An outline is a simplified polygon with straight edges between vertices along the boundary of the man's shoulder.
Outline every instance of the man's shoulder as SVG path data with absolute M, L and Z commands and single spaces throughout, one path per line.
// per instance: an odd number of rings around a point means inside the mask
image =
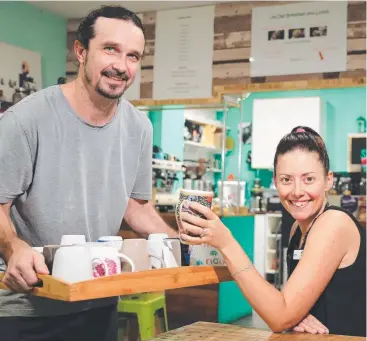
M 121 98 L 121 108 L 126 114 L 126 118 L 130 124 L 136 125 L 140 126 L 141 129 L 150 131 L 152 129 L 152 125 L 150 119 L 149 119 L 147 114 L 139 110 L 135 107 L 127 100 L 123 98 Z
M 57 86 L 51 86 L 36 92 L 26 97 L 19 102 L 8 109 L 7 112 L 10 112 L 15 115 L 20 122 L 26 124 L 33 123 L 37 122 L 37 119 L 50 114 L 51 103 L 55 100 L 55 96 L 57 91 Z

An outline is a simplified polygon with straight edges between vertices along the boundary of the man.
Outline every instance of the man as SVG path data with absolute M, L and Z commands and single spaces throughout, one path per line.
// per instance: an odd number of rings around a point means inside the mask
M 71 83 L 49 87 L 30 96 L 8 110 L 0 122 L 0 252 L 7 265 L 6 273 L 3 281 L 13 292 L 0 289 L 0 333 L 3 341 L 25 340 L 40 340 L 116 341 L 117 336 L 116 298 L 70 303 L 36 297 L 28 293 L 37 281 L 36 273 L 48 274 L 43 256 L 31 247 L 59 243 L 62 234 L 85 234 L 88 241 L 95 241 L 102 235 L 114 235 L 118 232 L 122 219 L 136 231 L 144 235 L 156 232 L 165 232 L 174 237 L 176 233 L 166 225 L 148 202 L 151 196 L 151 182 L 152 128 L 148 119 L 121 96 L 132 83 L 143 56 L 145 41 L 142 23 L 136 15 L 124 8 L 107 6 L 90 13 L 80 24 L 74 49 L 80 65 L 78 77 Z

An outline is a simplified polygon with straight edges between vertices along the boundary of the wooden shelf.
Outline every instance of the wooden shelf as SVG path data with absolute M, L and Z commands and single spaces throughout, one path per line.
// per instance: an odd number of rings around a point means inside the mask
M 348 78 L 328 79 L 316 79 L 304 80 L 288 81 L 276 82 L 254 83 L 241 84 L 219 85 L 214 87 L 214 94 L 219 97 L 225 94 L 236 94 L 241 95 L 246 93 L 279 91 L 302 90 L 324 89 L 337 88 L 360 87 L 366 86 L 366 77 L 352 77 Z
M 42 283 L 42 287 L 32 289 L 32 295 L 53 299 L 71 302 L 110 297 L 157 291 L 219 283 L 233 280 L 227 268 L 222 266 L 215 267 L 211 266 L 186 266 L 188 267 L 171 268 L 143 271 L 131 273 L 126 273 L 89 280 L 72 284 L 67 283 L 49 275 L 40 275 L 38 276 Z M 7 289 L 6 285 L 0 283 L 0 289 Z M 0 272 L 0 281 L 2 280 L 5 272 Z
M 216 97 L 207 98 L 187 99 L 174 99 L 158 100 L 148 99 L 134 100 L 130 102 L 140 110 L 155 110 L 184 109 L 195 109 L 199 108 L 201 109 L 205 108 L 216 109 L 223 109 L 225 105 L 223 101 L 221 96 Z M 229 107 L 239 107 L 239 103 L 229 103 L 231 102 L 225 104 Z

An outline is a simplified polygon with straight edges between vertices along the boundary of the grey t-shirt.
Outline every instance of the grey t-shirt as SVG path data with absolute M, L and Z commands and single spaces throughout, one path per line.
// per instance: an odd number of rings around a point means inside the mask
M 20 237 L 32 246 L 41 246 L 49 244 L 59 244 L 62 234 L 84 234 L 88 241 L 95 241 L 102 235 L 117 235 L 130 198 L 143 199 L 147 200 L 151 198 L 152 165 L 152 126 L 147 116 L 134 108 L 128 101 L 121 99 L 116 113 L 110 122 L 101 127 L 90 125 L 76 114 L 63 94 L 59 86 L 52 86 L 28 97 L 9 109 L 0 120 L 0 203 L 14 202 L 11 208 L 11 218 Z M 70 313 L 112 303 L 111 299 L 95 300 L 86 302 L 68 303 L 0 290 L 0 316 L 46 316 Z

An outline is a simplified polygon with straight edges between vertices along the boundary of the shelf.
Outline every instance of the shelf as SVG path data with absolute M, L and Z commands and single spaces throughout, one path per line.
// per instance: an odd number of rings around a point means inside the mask
M 148 99 L 132 100 L 131 103 L 140 110 L 159 110 L 182 109 L 202 109 L 206 108 L 211 109 L 222 109 L 226 106 L 240 108 L 239 103 L 238 103 L 232 99 L 232 96 L 226 96 L 226 100 L 225 103 L 219 93 L 218 96 L 209 98 L 178 99 L 170 99 L 158 100 Z
M 181 169 L 183 168 L 179 169 L 173 167 L 169 167 L 160 165 L 152 165 L 152 168 L 155 169 L 159 169 L 173 171 L 183 171 L 183 169 Z
M 140 293 L 162 291 L 171 289 L 221 283 L 233 280 L 227 268 L 223 266 L 185 266 L 183 267 L 159 269 L 128 273 L 98 278 L 72 284 L 64 282 L 56 278 L 49 275 L 37 275 L 41 282 L 41 287 L 34 288 L 31 292 L 33 295 L 53 299 L 71 302 L 134 294 Z M 5 273 L 0 271 L 0 289 L 8 289 L 1 281 Z
M 223 129 L 223 124 L 219 120 L 215 120 L 204 117 L 205 116 L 200 117 L 200 115 L 195 115 L 195 116 L 189 113 L 185 113 L 184 116 L 185 120 L 201 125 L 211 125 L 217 127 L 217 129 Z
M 153 162 L 152 167 L 154 169 L 162 169 L 172 171 L 183 171 L 182 165 L 183 166 L 182 162 L 173 161 L 158 159 L 153 159 L 152 162 Z
M 195 142 L 191 141 L 186 141 L 184 142 L 185 146 L 197 148 L 204 149 L 210 152 L 216 153 L 219 154 L 221 153 L 221 149 L 219 149 L 214 146 L 210 146 Z
M 274 249 L 268 249 L 267 252 L 269 253 L 273 253 L 271 254 L 276 253 L 276 250 Z

